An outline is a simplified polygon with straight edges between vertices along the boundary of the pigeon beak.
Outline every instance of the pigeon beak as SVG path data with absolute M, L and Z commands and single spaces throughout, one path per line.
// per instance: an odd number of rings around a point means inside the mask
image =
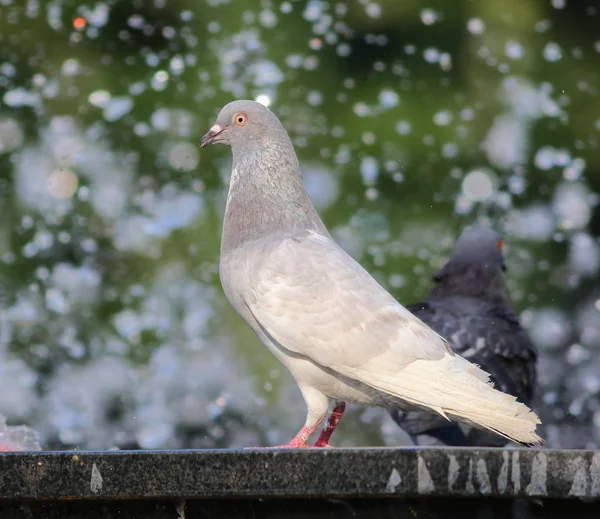
M 200 147 L 203 147 L 207 145 L 216 143 L 221 142 L 217 139 L 227 128 L 221 128 L 221 126 L 215 123 L 210 129 L 202 138 L 200 142 Z

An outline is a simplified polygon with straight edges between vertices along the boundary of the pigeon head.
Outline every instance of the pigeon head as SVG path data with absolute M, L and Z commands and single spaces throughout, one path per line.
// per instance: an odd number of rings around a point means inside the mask
M 222 250 L 224 254 L 258 238 L 280 233 L 293 233 L 313 231 L 328 235 L 327 230 L 315 210 L 304 186 L 298 161 L 292 142 L 277 116 L 262 104 L 249 100 L 236 100 L 222 108 L 214 124 L 201 140 L 201 148 L 210 144 L 224 144 L 230 146 L 232 153 L 232 166 L 223 227 Z
M 482 225 L 474 225 L 466 228 L 459 237 L 449 261 L 449 263 L 460 264 L 465 267 L 474 266 L 489 268 L 497 268 L 505 271 L 503 252 L 504 244 L 502 236 L 492 228 Z
M 201 148 L 210 144 L 224 144 L 237 149 L 265 141 L 267 136 L 271 136 L 284 130 L 277 117 L 265 106 L 257 102 L 249 100 L 236 100 L 223 107 L 218 116 L 215 123 L 202 138 L 200 144 Z
M 510 306 L 510 302 L 503 275 L 504 268 L 503 251 L 503 241 L 501 236 L 491 228 L 479 225 L 466 228 L 458 239 L 453 252 L 449 260 L 445 265 L 433 278 L 436 284 L 431 293 L 432 297 L 448 296 L 448 295 L 476 297 L 506 306 Z

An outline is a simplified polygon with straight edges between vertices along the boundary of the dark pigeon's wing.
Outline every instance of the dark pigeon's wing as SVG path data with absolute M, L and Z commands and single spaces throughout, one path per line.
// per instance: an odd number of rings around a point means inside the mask
M 496 307 L 476 299 L 454 296 L 413 305 L 406 307 L 447 340 L 455 351 L 488 372 L 497 389 L 515 396 L 522 402 L 529 404 L 532 399 L 536 376 L 535 368 L 536 358 L 536 351 L 527 334 L 520 326 L 517 318 L 511 310 Z M 506 440 L 480 430 L 452 424 L 432 414 L 420 412 L 403 412 L 395 410 L 390 412 L 395 421 L 420 444 L 473 445 L 483 445 L 496 446 L 505 444 Z
M 499 308 L 472 298 L 456 297 L 448 297 L 440 300 L 408 306 L 408 309 L 446 339 L 457 353 L 480 366 L 491 375 L 492 380 L 498 389 L 515 396 L 528 405 L 532 399 L 536 376 L 535 370 L 536 350 L 527 334 L 520 325 L 517 317 L 508 309 Z

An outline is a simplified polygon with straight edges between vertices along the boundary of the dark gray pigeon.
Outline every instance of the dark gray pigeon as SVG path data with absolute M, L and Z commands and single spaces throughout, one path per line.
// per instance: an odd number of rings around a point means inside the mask
M 504 279 L 503 241 L 501 236 L 491 228 L 480 225 L 466 228 L 459 238 L 448 262 L 433 278 L 435 285 L 425 302 L 406 307 L 415 315 L 446 339 L 455 351 L 490 374 L 496 388 L 517 398 L 526 405 L 531 405 L 536 377 L 536 350 L 513 310 Z M 416 444 L 423 445 L 482 446 L 502 446 L 508 443 L 506 439 L 482 430 L 450 423 L 431 413 L 390 410 L 392 417 L 411 437 Z
M 332 402 L 335 408 L 314 446 L 326 447 L 347 403 L 433 411 L 443 417 L 473 424 L 525 444 L 541 443 L 541 438 L 535 433 L 538 417 L 513 397 L 491 388 L 487 373 L 454 353 L 447 342 L 402 306 L 332 239 L 306 193 L 293 145 L 278 118 L 267 107 L 252 101 L 234 101 L 221 109 L 216 122 L 202 139 L 201 146 L 217 143 L 230 145 L 234 157 L 223 225 L 219 271 L 224 291 L 231 304 L 270 350 L 294 376 L 307 406 L 307 416 L 304 426 L 286 447 L 306 447 L 308 439 L 323 421 Z

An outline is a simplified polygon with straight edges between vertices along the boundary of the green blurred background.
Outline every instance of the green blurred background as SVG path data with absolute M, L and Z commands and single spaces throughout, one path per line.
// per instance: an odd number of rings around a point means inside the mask
M 599 138 L 600 132 L 600 45 L 598 8 L 582 1 L 433 1 L 385 0 L 376 2 L 175 0 L 97 2 L 1 0 L 0 5 L 0 201 L 0 411 L 13 423 L 26 423 L 38 430 L 47 448 L 172 447 L 217 447 L 286 442 L 304 421 L 304 406 L 292 380 L 229 307 L 220 289 L 217 268 L 221 221 L 231 158 L 227 148 L 199 150 L 198 143 L 222 106 L 234 98 L 251 98 L 270 104 L 294 140 L 310 194 L 327 225 L 342 245 L 406 305 L 424 297 L 464 225 L 485 218 L 507 236 L 507 278 L 514 302 L 540 351 L 537 408 L 550 446 L 594 446 L 600 438 L 600 284 Z M 383 411 L 355 409 L 341 423 L 334 445 L 398 444 L 407 441 Z

